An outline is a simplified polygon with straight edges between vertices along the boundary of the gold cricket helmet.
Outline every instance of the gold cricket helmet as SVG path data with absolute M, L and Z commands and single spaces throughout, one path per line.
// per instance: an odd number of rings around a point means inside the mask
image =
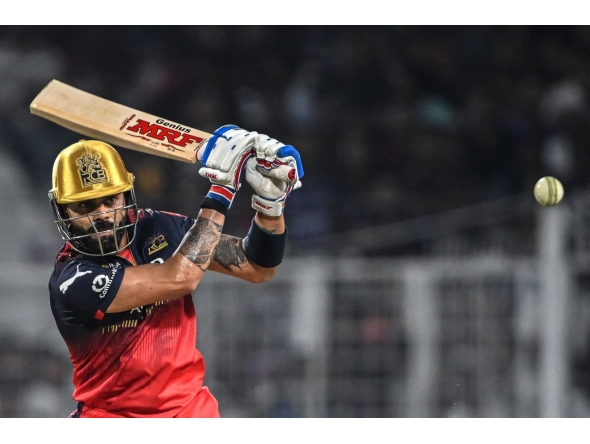
M 61 151 L 54 163 L 52 177 L 52 188 L 49 193 L 58 204 L 66 204 L 108 196 L 132 190 L 134 178 L 132 174 L 128 172 L 118 152 L 110 145 L 104 142 L 96 140 L 80 140 Z

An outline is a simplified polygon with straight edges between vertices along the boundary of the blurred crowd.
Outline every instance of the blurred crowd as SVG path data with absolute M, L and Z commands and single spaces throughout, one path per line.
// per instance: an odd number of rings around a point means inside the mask
M 60 150 L 82 137 L 29 114 L 28 103 L 53 78 L 134 108 L 210 132 L 227 122 L 264 133 L 296 147 L 303 157 L 305 172 L 302 188 L 291 195 L 287 208 L 292 241 L 320 239 L 328 234 L 395 222 L 525 192 L 530 194 L 538 177 L 555 174 L 567 189 L 586 187 L 587 141 L 590 131 L 587 93 L 590 86 L 590 27 L 578 26 L 49 26 L 45 27 L 5 26 L 0 28 L 0 148 L 19 159 L 36 195 L 46 198 L 54 158 Z M 130 171 L 136 175 L 139 204 L 194 216 L 209 183 L 197 174 L 198 167 L 121 149 Z M 252 215 L 248 199 L 237 197 L 227 228 L 243 234 Z
M 3 332 L 0 335 L 0 370 L 0 418 L 23 417 L 55 417 L 57 412 L 64 412 L 62 416 L 67 415 L 72 409 L 71 394 L 73 390 L 70 365 L 66 354 L 54 351 L 41 344 L 28 342 L 21 340 L 16 335 Z

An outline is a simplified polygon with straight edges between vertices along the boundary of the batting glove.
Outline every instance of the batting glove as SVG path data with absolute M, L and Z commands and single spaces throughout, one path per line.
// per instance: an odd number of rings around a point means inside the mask
M 199 170 L 200 175 L 210 180 L 212 184 L 207 196 L 221 202 L 226 208 L 230 207 L 236 192 L 239 190 L 243 167 L 248 159 L 254 156 L 253 144 L 258 132 L 251 132 L 233 125 L 225 125 L 215 131 L 202 152 L 197 152 L 197 157 L 202 166 Z
M 252 197 L 252 208 L 265 214 L 271 216 L 279 216 L 283 213 L 286 200 L 289 195 L 293 190 L 301 187 L 301 181 L 296 178 L 285 177 L 277 178 L 282 174 L 274 172 L 281 170 L 283 165 L 288 165 L 288 161 L 278 160 L 277 165 L 281 165 L 267 171 L 261 167 L 257 159 L 252 158 L 247 161 L 246 166 L 246 179 L 256 193 Z M 297 175 L 296 168 L 289 168 Z
M 285 145 L 277 140 L 269 137 L 263 134 L 259 134 L 255 138 L 253 146 L 256 156 L 258 170 L 262 173 L 274 177 L 284 174 L 280 172 L 286 171 L 285 165 L 295 169 L 286 181 L 294 183 L 304 177 L 304 172 L 299 152 L 291 145 Z

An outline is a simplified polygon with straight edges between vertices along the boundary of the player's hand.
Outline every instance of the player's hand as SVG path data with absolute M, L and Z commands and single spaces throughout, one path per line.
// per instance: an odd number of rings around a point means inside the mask
M 255 192 L 252 198 L 252 208 L 265 214 L 271 216 L 279 216 L 283 213 L 286 199 L 293 190 L 301 187 L 301 181 L 297 180 L 293 183 L 289 183 L 283 180 L 267 176 L 260 172 L 257 159 L 252 158 L 247 161 L 245 169 L 246 179 Z
M 258 133 L 245 130 L 234 125 L 225 125 L 215 131 L 203 150 L 197 153 L 197 157 L 202 166 L 199 170 L 199 174 L 211 181 L 212 186 L 207 196 L 220 201 L 229 209 L 235 193 L 239 190 L 243 167 L 248 159 L 254 156 L 253 144 Z
M 294 173 L 294 177 L 290 177 L 288 181 L 295 183 L 301 179 L 304 175 L 303 167 L 299 152 L 291 145 L 285 145 L 277 140 L 263 134 L 256 135 L 253 147 L 256 155 L 257 163 L 257 169 L 263 174 L 273 177 L 280 177 L 279 168 L 284 170 L 284 166 L 288 166 L 295 169 Z

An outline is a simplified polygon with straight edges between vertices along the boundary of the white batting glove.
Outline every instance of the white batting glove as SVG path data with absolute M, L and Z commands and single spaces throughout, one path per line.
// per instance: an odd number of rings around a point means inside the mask
M 291 184 L 285 181 L 262 174 L 259 169 L 257 159 L 251 158 L 246 163 L 245 171 L 246 179 L 256 193 L 252 197 L 252 208 L 265 214 L 271 216 L 279 216 L 283 213 L 286 199 L 293 190 L 301 187 L 301 181 L 297 180 L 295 183 Z
M 263 174 L 273 177 L 282 179 L 292 184 L 294 184 L 301 179 L 304 175 L 303 167 L 299 153 L 292 145 L 285 145 L 277 140 L 263 134 L 259 134 L 255 138 L 253 146 L 256 156 L 258 170 Z M 285 172 L 290 170 L 284 166 L 288 166 L 295 169 L 295 171 L 291 170 L 288 179 L 284 178 Z
M 258 133 L 245 130 L 234 125 L 225 125 L 215 131 L 203 150 L 197 153 L 197 157 L 202 166 L 199 170 L 199 174 L 211 181 L 212 186 L 207 196 L 219 201 L 229 208 L 233 200 L 235 193 L 239 190 L 243 167 L 248 159 L 254 156 L 253 144 Z

